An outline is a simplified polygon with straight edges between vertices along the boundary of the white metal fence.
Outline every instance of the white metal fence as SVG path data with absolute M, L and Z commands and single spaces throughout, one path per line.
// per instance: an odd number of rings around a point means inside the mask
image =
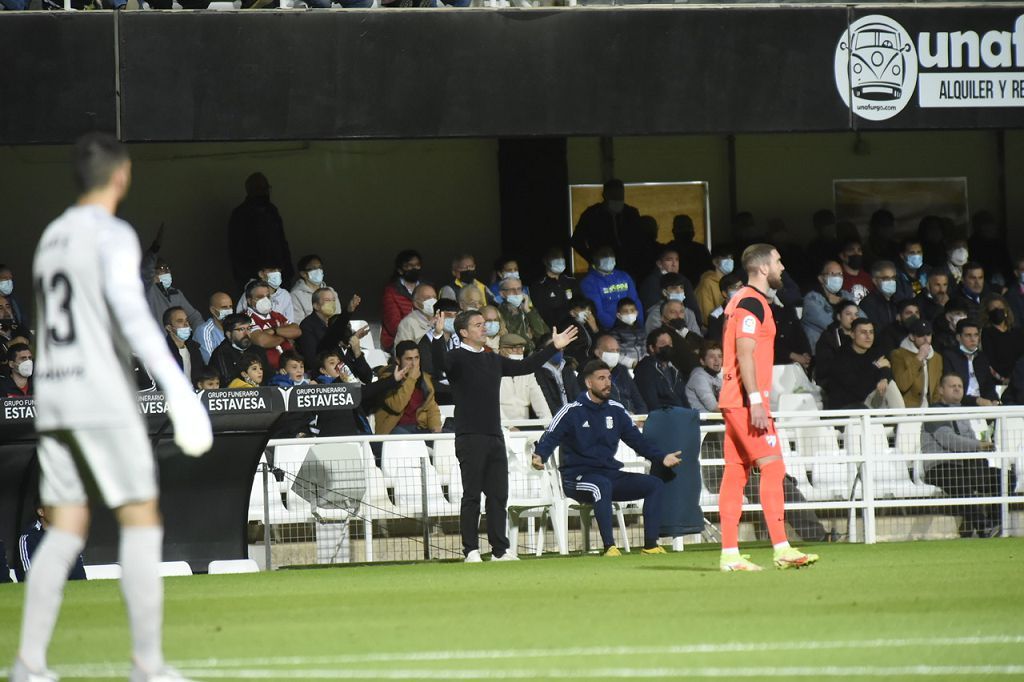
M 818 533 L 862 542 L 929 536 L 920 527 L 928 521 L 944 520 L 947 535 L 969 523 L 987 523 L 988 532 L 1004 536 L 1023 532 L 1024 498 L 1024 408 L 1002 407 L 884 411 L 878 410 L 835 411 L 795 410 L 775 414 L 787 469 L 787 519 L 804 540 L 816 540 Z M 293 564 L 418 560 L 462 557 L 459 519 L 462 482 L 452 434 L 286 439 L 271 441 L 255 476 L 250 505 L 251 539 L 258 558 L 269 567 Z M 513 546 L 520 554 L 589 549 L 590 510 L 565 497 L 554 465 L 539 473 L 529 465 L 533 444 L 541 435 L 542 421 L 505 422 L 509 472 L 509 531 Z M 701 500 L 711 538 L 718 511 L 717 489 L 722 465 L 723 422 L 713 413 L 702 421 L 701 471 L 704 484 Z M 921 432 L 923 423 L 969 420 L 983 446 L 971 452 L 921 454 Z M 642 538 L 642 502 L 616 505 L 619 545 L 636 545 Z M 756 525 L 761 520 L 755 481 L 748 487 L 744 519 Z M 915 519 L 917 530 L 879 533 L 879 520 Z M 647 464 L 623 444 L 617 456 L 627 468 L 642 471 Z M 932 462 L 945 463 L 943 486 L 935 485 Z M 486 534 L 480 530 L 481 549 L 487 551 Z M 967 480 L 980 471 L 985 480 Z

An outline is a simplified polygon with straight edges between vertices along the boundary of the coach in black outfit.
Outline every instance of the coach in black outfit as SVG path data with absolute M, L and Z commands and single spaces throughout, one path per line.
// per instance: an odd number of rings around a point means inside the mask
M 506 507 L 508 495 L 508 475 L 506 450 L 500 424 L 499 390 L 501 377 L 532 374 L 558 351 L 571 343 L 577 333 L 573 326 L 561 333 L 552 329 L 552 343 L 540 349 L 523 361 L 513 360 L 485 350 L 486 333 L 483 316 L 476 310 L 460 312 L 455 319 L 454 328 L 461 341 L 460 346 L 441 354 L 452 390 L 455 407 L 456 456 L 460 464 L 463 486 L 460 521 L 464 553 L 467 562 L 479 562 L 478 533 L 481 492 L 486 494 L 487 532 L 494 560 L 516 560 L 516 556 L 508 551 L 509 545 L 506 533 Z M 447 347 L 440 319 L 428 333 L 439 352 Z

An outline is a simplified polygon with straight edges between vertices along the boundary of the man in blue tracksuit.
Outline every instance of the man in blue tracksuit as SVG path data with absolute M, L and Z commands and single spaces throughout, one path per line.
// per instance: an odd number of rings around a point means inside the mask
M 609 399 L 612 390 L 611 371 L 606 363 L 595 359 L 585 365 L 580 375 L 588 390 L 559 411 L 537 444 L 532 465 L 540 470 L 557 446 L 562 448 L 561 472 L 566 495 L 581 502 L 592 504 L 607 556 L 620 556 L 612 531 L 612 502 L 645 499 L 643 508 L 645 541 L 641 554 L 659 554 L 665 551 L 657 545 L 659 529 L 663 481 L 656 476 L 621 471 L 623 464 L 614 458 L 620 439 L 642 457 L 670 468 L 679 464 L 681 451 L 665 454 L 645 440 L 622 405 Z

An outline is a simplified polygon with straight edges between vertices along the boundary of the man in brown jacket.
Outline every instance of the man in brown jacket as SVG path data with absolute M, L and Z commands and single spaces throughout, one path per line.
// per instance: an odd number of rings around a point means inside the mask
M 943 371 L 942 355 L 932 349 L 932 325 L 926 320 L 913 320 L 907 324 L 909 333 L 889 356 L 895 382 L 903 396 L 906 407 L 927 407 L 938 400 L 937 391 Z
M 390 434 L 438 433 L 442 430 L 441 416 L 435 397 L 434 387 L 429 374 L 421 372 L 419 348 L 416 342 L 408 340 L 397 343 L 395 349 L 395 356 L 398 367 L 408 370 L 405 376 L 396 388 L 382 396 L 381 405 L 375 413 L 375 430 L 378 435 Z M 387 368 L 380 378 L 384 379 L 394 373 L 395 368 Z

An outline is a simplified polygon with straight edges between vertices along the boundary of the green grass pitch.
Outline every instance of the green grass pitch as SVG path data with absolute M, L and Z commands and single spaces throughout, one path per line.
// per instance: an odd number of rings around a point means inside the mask
M 822 561 L 807 569 L 746 574 L 719 574 L 716 547 L 700 548 L 663 556 L 569 557 L 494 564 L 439 563 L 281 571 L 267 574 L 166 579 L 166 652 L 170 662 L 198 680 L 433 679 L 779 679 L 967 680 L 977 677 L 1024 681 L 1024 538 L 890 544 L 817 546 Z M 117 582 L 70 583 L 49 662 L 67 680 L 125 679 L 129 647 L 126 621 Z M 0 586 L 0 667 L 7 665 L 16 651 L 23 587 Z M 770 566 L 770 548 L 751 548 L 752 560 Z

